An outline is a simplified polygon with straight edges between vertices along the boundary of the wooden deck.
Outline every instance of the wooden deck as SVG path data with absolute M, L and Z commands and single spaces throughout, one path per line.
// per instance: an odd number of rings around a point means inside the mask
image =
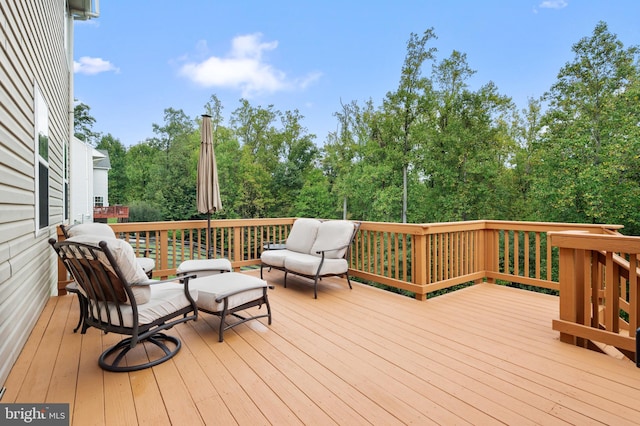
M 637 424 L 640 420 L 640 369 L 630 362 L 562 343 L 550 324 L 558 315 L 558 298 L 485 283 L 422 302 L 354 283 L 351 292 L 343 279 L 325 279 L 319 288 L 319 298 L 315 301 L 309 281 L 291 277 L 288 288 L 282 288 L 282 272 L 272 271 L 265 278 L 277 287 L 269 293 L 273 311 L 273 326 L 253 321 L 227 332 L 223 343 L 217 342 L 217 318 L 203 313 L 198 321 L 178 326 L 169 332 L 180 336 L 184 346 L 175 358 L 151 369 L 133 373 L 105 373 L 96 365 L 100 352 L 119 338 L 91 328 L 85 336 L 73 333 L 79 309 L 74 296 L 52 297 L 8 378 L 3 403 L 69 402 L 73 425 L 126 425 L 137 424 L 211 425 L 358 424 L 545 424 Z

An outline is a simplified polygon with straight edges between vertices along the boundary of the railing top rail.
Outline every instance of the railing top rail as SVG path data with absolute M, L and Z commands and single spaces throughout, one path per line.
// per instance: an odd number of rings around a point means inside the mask
M 554 222 L 525 222 L 494 220 L 476 220 L 472 221 L 409 224 L 380 222 L 362 222 L 361 230 L 374 230 L 388 232 L 396 232 L 417 235 L 424 235 L 449 232 L 458 232 L 476 230 L 501 230 L 532 231 L 547 232 L 552 231 L 575 230 L 585 230 L 591 233 L 602 233 L 609 232 L 623 228 L 623 225 L 594 224 L 558 223 Z
M 207 219 L 197 219 L 199 220 L 177 221 L 139 222 L 115 223 L 110 225 L 118 232 L 154 230 L 162 231 L 163 230 L 198 228 L 206 227 Z M 241 226 L 257 226 L 280 225 L 288 225 L 293 223 L 296 218 L 279 218 L 273 219 L 269 218 L 263 219 L 258 218 L 256 219 L 211 219 L 211 226 L 215 228 L 227 228 Z
M 551 244 L 561 248 L 566 248 L 617 252 L 630 253 L 640 253 L 640 237 L 632 236 L 627 236 L 620 234 L 595 234 L 587 232 L 575 231 L 564 231 L 562 232 L 550 232 Z
M 490 220 L 476 220 L 470 221 L 431 223 L 421 223 L 417 224 L 407 223 L 372 222 L 365 221 L 361 222 L 360 231 L 367 231 L 373 230 L 381 232 L 401 233 L 412 235 L 425 235 L 449 232 L 458 232 L 478 230 L 506 230 L 547 232 L 552 231 L 579 230 L 586 230 L 592 233 L 611 233 L 623 227 L 622 225 L 562 223 L 546 222 L 525 222 Z M 201 228 L 206 226 L 206 219 L 184 221 L 136 222 L 111 224 L 115 230 L 121 232 L 135 231 L 166 230 L 176 229 L 176 223 L 181 228 Z M 211 227 L 226 228 L 241 226 L 291 225 L 297 218 L 264 218 L 242 219 L 211 219 Z

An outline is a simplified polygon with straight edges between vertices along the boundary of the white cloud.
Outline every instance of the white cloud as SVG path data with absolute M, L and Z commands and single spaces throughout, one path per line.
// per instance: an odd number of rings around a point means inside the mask
M 79 61 L 74 61 L 74 73 L 77 73 L 91 75 L 109 71 L 119 72 L 119 68 L 116 67 L 108 61 L 106 61 L 100 58 L 95 58 L 84 56 L 79 59 Z
M 263 59 L 263 53 L 277 48 L 278 41 L 261 42 L 262 34 L 256 33 L 236 37 L 232 40 L 230 52 L 224 57 L 211 56 L 199 62 L 187 62 L 179 69 L 181 74 L 202 87 L 227 87 L 241 90 L 243 98 L 258 93 L 272 93 L 284 90 L 303 89 L 320 77 L 321 73 L 312 73 L 300 78 L 289 78 L 286 73 L 276 68 Z M 198 42 L 197 49 L 200 53 L 206 49 L 206 42 Z
M 568 6 L 568 4 L 567 0 L 545 0 L 540 3 L 539 7 L 541 8 L 560 9 L 561 9 Z

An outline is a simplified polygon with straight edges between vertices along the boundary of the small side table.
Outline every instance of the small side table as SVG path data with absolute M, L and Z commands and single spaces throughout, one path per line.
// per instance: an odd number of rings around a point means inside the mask
M 74 281 L 68 284 L 67 284 L 65 288 L 68 293 L 75 293 L 78 297 L 80 308 L 80 314 L 78 323 L 76 327 L 73 331 L 76 333 L 78 329 L 82 326 L 81 334 L 85 334 L 88 327 L 85 321 L 85 316 L 87 312 L 88 306 L 87 300 L 83 294 L 78 287 L 77 283 Z
M 287 246 L 283 243 L 268 243 L 263 245 L 263 249 L 266 250 L 284 250 L 286 247 Z

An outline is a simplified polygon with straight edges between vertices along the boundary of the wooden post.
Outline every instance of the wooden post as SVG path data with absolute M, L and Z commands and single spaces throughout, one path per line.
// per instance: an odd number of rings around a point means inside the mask
M 243 253 L 242 246 L 243 248 L 242 239 L 242 235 L 243 227 L 239 226 L 235 226 L 233 229 L 234 233 L 233 250 L 232 264 L 234 260 L 235 261 L 239 262 L 243 260 Z
M 415 264 L 413 281 L 414 283 L 423 287 L 427 284 L 427 272 L 426 257 L 427 247 L 426 243 L 428 239 L 426 235 L 414 235 L 413 240 L 414 245 L 413 256 L 413 264 Z M 426 293 L 420 293 L 416 292 L 415 297 L 418 300 L 426 300 L 427 297 Z
M 565 248 L 560 248 L 559 263 L 560 309 L 559 315 L 561 320 L 567 321 L 575 323 L 576 319 L 575 266 L 575 258 L 573 249 Z M 566 343 L 575 344 L 575 339 L 572 335 L 560 332 L 560 340 Z

